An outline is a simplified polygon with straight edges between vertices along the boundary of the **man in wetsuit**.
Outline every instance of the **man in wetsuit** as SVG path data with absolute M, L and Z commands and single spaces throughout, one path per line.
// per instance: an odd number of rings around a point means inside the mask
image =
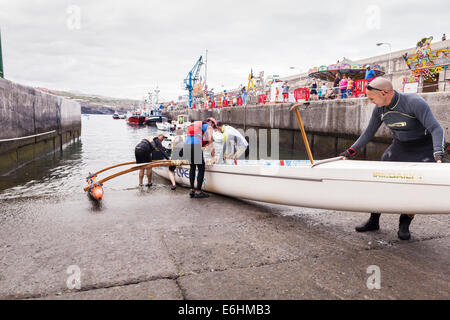
M 183 157 L 190 162 L 190 174 L 189 172 L 191 190 L 189 194 L 191 198 L 206 198 L 210 196 L 201 190 L 205 172 L 205 164 L 203 152 L 207 147 L 211 145 L 211 155 L 215 157 L 215 152 L 213 144 L 213 126 L 215 126 L 215 119 L 210 118 L 205 121 L 196 121 L 187 128 L 186 133 L 186 138 L 184 142 L 183 153 Z M 194 187 L 196 170 L 198 167 L 197 186 L 196 190 Z
M 137 164 L 143 163 L 147 163 L 158 160 L 169 159 L 169 155 L 167 153 L 165 149 L 162 145 L 162 141 L 166 138 L 166 134 L 160 134 L 155 137 L 144 138 L 135 148 L 135 156 Z M 139 169 L 139 186 L 142 187 L 143 183 L 144 171 L 146 170 L 148 181 L 147 188 L 152 186 L 151 180 L 152 174 L 152 168 L 146 169 Z
M 368 100 L 376 105 L 373 111 L 368 127 L 354 144 L 341 155 L 344 159 L 354 157 L 374 136 L 381 124 L 385 123 L 392 133 L 395 139 L 382 156 L 381 161 L 422 162 L 436 162 L 440 163 L 444 160 L 445 148 L 445 132 L 434 116 L 425 100 L 417 94 L 405 94 L 394 91 L 391 81 L 381 78 L 375 78 L 367 87 Z M 398 236 L 402 240 L 410 239 L 409 227 L 414 215 L 400 214 Z M 380 213 L 372 213 L 369 220 L 364 224 L 355 228 L 357 232 L 362 232 L 378 230 Z

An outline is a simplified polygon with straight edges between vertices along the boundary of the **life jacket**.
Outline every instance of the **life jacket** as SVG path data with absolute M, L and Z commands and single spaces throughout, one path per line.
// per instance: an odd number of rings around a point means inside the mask
M 207 143 L 205 136 L 206 131 L 203 131 L 203 122 L 201 121 L 195 121 L 194 123 L 187 127 L 187 131 L 186 132 L 187 136 L 196 136 L 201 143 L 204 147 Z

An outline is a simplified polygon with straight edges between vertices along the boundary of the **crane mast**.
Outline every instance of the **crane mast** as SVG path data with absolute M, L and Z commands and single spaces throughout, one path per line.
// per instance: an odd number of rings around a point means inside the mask
M 197 61 L 194 66 L 189 72 L 187 76 L 184 81 L 185 83 L 186 88 L 189 92 L 189 108 L 192 108 L 192 91 L 194 90 L 194 86 L 199 80 L 199 76 L 201 68 L 201 67 L 204 63 L 203 64 L 202 56 L 200 56 L 200 57 Z

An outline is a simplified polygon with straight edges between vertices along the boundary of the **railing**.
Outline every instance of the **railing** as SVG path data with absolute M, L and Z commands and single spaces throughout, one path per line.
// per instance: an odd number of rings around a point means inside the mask
M 54 131 L 51 131 L 39 134 L 28 136 L 21 137 L 17 138 L 4 139 L 0 139 L 0 142 L 8 142 L 22 140 L 36 137 L 41 136 L 42 136 L 57 132 L 55 131 L 57 130 L 52 130 Z
M 266 102 L 267 96 L 264 94 L 262 94 L 258 96 L 258 103 L 261 104 L 265 104 Z
M 303 99 L 306 101 L 308 101 L 310 97 L 310 92 L 308 88 L 299 88 L 294 90 L 294 97 L 296 102 L 299 100 Z
M 361 97 L 366 96 L 368 82 L 369 84 L 374 78 L 370 79 L 366 79 L 356 80 L 354 81 L 353 90 L 353 96 L 357 98 L 357 97 Z

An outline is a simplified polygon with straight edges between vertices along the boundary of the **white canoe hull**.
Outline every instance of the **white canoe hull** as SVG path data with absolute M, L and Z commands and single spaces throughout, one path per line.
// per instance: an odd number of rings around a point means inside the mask
M 450 164 L 422 163 L 411 163 L 347 160 L 327 163 L 312 168 L 303 161 L 283 161 L 281 166 L 279 161 L 241 161 L 236 165 L 215 165 L 207 166 L 203 187 L 206 191 L 238 198 L 287 205 L 347 211 L 391 213 L 424 214 L 450 214 Z M 177 168 L 175 174 L 176 182 L 184 186 L 189 186 L 189 166 Z M 168 179 L 168 168 L 153 168 L 157 174 Z

